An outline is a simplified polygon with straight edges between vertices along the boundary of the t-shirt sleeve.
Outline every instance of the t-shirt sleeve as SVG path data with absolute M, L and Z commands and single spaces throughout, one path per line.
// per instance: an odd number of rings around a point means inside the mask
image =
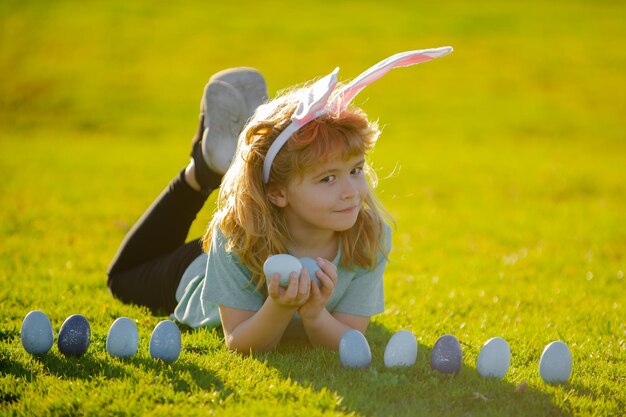
M 243 264 L 235 253 L 227 252 L 225 248 L 226 237 L 217 229 L 214 233 L 207 259 L 206 272 L 202 292 L 201 300 L 203 304 L 216 304 L 243 310 L 256 311 L 261 308 L 265 297 L 256 289 L 256 285 L 250 281 L 251 271 Z
M 372 270 L 361 271 L 355 275 L 345 293 L 334 309 L 335 312 L 339 312 L 369 317 L 384 312 L 384 290 L 383 277 L 391 247 L 391 229 L 386 223 L 384 226 L 384 251 L 379 253 L 377 266 Z

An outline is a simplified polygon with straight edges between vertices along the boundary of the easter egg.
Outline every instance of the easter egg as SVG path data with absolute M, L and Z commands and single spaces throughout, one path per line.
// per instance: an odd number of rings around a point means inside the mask
M 155 359 L 160 359 L 166 362 L 172 362 L 176 361 L 180 354 L 181 350 L 181 335 L 178 326 L 173 321 L 167 320 L 159 322 L 152 333 L 150 341 L 150 356 Z
M 386 347 L 384 354 L 384 363 L 387 368 L 394 367 L 412 366 L 416 361 L 418 346 L 414 334 L 411 332 L 406 330 L 402 330 L 395 333 L 390 339 Z
M 371 362 L 371 351 L 368 343 L 364 335 L 356 329 L 350 329 L 343 334 L 340 340 L 339 347 L 339 354 L 342 365 L 346 368 L 365 368 L 369 366 Z
M 54 343 L 54 337 L 52 325 L 47 315 L 39 310 L 33 310 L 26 315 L 22 323 L 21 331 L 20 335 L 22 344 L 25 350 L 29 353 L 35 355 L 43 354 L 48 352 Z
M 277 273 L 280 275 L 280 286 L 286 287 L 289 285 L 291 272 L 295 272 L 299 277 L 302 267 L 302 265 L 296 257 L 286 254 L 279 254 L 268 257 L 264 264 L 263 268 L 265 276 L 268 281 L 271 280 L 272 276 Z
M 502 379 L 506 374 L 509 368 L 511 359 L 511 353 L 508 343 L 503 339 L 499 337 L 495 337 L 488 340 L 482 347 L 477 359 L 476 364 L 477 370 L 480 375 L 486 378 L 494 377 L 492 378 Z
M 110 356 L 121 358 L 129 358 L 135 355 L 138 349 L 139 338 L 137 326 L 134 321 L 126 317 L 120 317 L 114 321 L 109 330 L 106 341 L 106 349 Z
M 548 383 L 565 383 L 569 378 L 572 371 L 572 355 L 567 345 L 560 341 L 554 341 L 546 346 L 541 356 L 539 366 L 539 372 L 542 379 Z
M 305 257 L 299 259 L 302 266 L 307 269 L 309 276 L 312 281 L 315 281 L 318 287 L 322 285 L 319 279 L 316 275 L 316 271 L 321 269 L 314 258 Z
M 79 314 L 75 314 L 67 318 L 60 328 L 57 344 L 60 352 L 67 356 L 75 356 L 79 357 L 86 353 L 90 344 L 90 327 L 89 323 L 85 317 Z
M 462 361 L 462 351 L 459 341 L 453 336 L 448 334 L 442 336 L 436 341 L 431 354 L 431 368 L 442 373 L 451 374 L 456 374 L 460 372 Z

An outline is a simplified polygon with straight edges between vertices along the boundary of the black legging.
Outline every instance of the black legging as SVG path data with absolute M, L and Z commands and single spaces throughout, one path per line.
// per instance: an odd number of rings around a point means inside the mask
M 192 189 L 184 180 L 184 169 L 158 197 L 131 229 L 124 239 L 108 270 L 108 286 L 112 294 L 124 302 L 147 306 L 154 312 L 173 313 L 177 303 L 175 297 L 178 285 L 186 268 L 202 253 L 201 242 L 199 238 L 185 244 L 186 237 L 193 222 L 206 201 L 206 196 Z

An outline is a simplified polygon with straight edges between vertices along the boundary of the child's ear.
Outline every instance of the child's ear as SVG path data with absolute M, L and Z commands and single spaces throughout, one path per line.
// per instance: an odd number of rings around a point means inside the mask
M 287 197 L 286 188 L 282 186 L 278 185 L 270 185 L 267 193 L 269 201 L 276 206 L 282 208 L 287 205 Z

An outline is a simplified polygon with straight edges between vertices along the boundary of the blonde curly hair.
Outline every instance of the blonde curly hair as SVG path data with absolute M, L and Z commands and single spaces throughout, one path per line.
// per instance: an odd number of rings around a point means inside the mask
M 233 163 L 225 175 L 218 195 L 216 210 L 203 238 L 204 251 L 209 251 L 214 232 L 219 228 L 226 238 L 226 250 L 237 254 L 241 261 L 252 273 L 251 281 L 259 288 L 266 284 L 262 265 L 270 255 L 288 252 L 288 244 L 291 240 L 289 231 L 279 209 L 270 202 L 267 195 L 268 187 L 274 184 L 285 185 L 292 180 L 301 179 L 306 172 L 318 165 L 338 156 L 346 160 L 358 155 L 366 155 L 374 146 L 380 134 L 377 123 L 369 121 L 363 110 L 352 106 L 338 114 L 327 114 L 311 121 L 292 135 L 273 161 L 268 184 L 264 184 L 262 172 L 265 156 L 271 144 L 287 126 L 298 102 L 301 89 L 293 89 L 260 106 L 241 132 Z M 377 183 L 376 175 L 367 162 L 364 167 L 369 187 L 364 203 L 352 228 L 339 233 L 341 245 L 341 266 L 348 269 L 359 267 L 372 270 L 377 264 L 379 256 L 388 252 L 388 248 L 384 248 L 383 234 L 384 222 L 394 222 L 373 193 Z

